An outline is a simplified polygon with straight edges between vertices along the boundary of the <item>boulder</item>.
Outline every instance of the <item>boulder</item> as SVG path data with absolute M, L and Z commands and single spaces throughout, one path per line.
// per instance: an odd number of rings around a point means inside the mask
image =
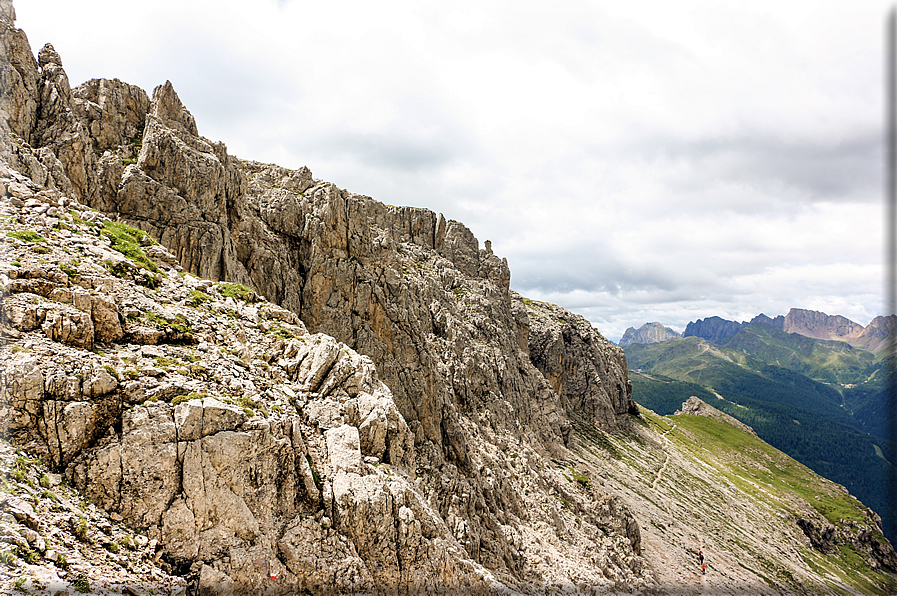
M 340 471 L 362 473 L 364 468 L 362 460 L 358 428 L 348 425 L 343 425 L 338 427 L 329 429 L 325 432 L 328 458 L 334 474 Z
M 194 399 L 177 404 L 174 409 L 174 419 L 178 434 L 178 441 L 193 441 L 223 431 L 236 429 L 246 420 L 247 416 L 241 408 L 221 402 L 213 398 L 206 397 L 199 399 Z

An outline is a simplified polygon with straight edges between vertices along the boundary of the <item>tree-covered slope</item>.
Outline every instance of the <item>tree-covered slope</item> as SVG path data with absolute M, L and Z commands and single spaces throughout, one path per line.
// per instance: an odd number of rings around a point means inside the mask
M 863 383 L 846 387 L 842 391 L 845 408 L 850 412 L 856 427 L 882 439 L 894 439 L 889 436 L 890 429 L 895 428 L 893 416 L 888 405 L 888 370 L 894 371 L 893 356 L 889 356 L 871 367 L 871 373 Z
M 696 384 L 712 391 L 722 392 L 762 401 L 785 404 L 812 412 L 836 422 L 849 424 L 849 415 L 840 407 L 841 398 L 838 392 L 830 387 L 783 367 L 771 365 L 750 355 L 714 344 L 701 338 L 689 337 L 665 342 L 627 346 L 625 350 L 629 369 L 662 375 L 677 380 Z

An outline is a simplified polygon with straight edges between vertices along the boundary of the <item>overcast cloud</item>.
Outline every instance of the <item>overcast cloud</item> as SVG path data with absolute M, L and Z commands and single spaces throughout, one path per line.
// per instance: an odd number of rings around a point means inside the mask
M 530 298 L 553 301 L 589 318 L 604 335 L 616 342 L 626 328 L 657 320 L 681 332 L 689 321 L 715 315 L 743 321 L 763 312 L 773 317 L 795 306 L 839 314 L 865 325 L 882 311 L 882 117 L 883 30 L 887 3 L 878 1 L 546 2 L 388 2 L 277 0 L 158 0 L 147 4 L 112 0 L 15 0 L 19 27 L 25 30 L 35 52 L 46 42 L 54 43 L 73 85 L 95 77 L 118 78 L 148 90 L 170 79 L 205 137 L 224 141 L 233 155 L 297 168 L 306 164 L 316 176 L 387 203 L 426 207 L 463 222 L 511 263 L 512 287 Z

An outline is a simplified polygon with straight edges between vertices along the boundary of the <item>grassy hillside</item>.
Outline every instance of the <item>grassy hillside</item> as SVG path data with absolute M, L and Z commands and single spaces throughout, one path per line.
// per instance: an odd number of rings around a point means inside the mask
M 687 415 L 662 416 L 640 407 L 641 417 L 634 420 L 632 433 L 608 434 L 582 423 L 575 425 L 577 452 L 585 461 L 594 461 L 594 468 L 579 468 L 599 489 L 623 497 L 640 524 L 642 545 L 652 559 L 666 562 L 656 570 L 666 593 L 773 594 L 897 594 L 897 577 L 880 562 L 896 563 L 889 554 L 877 560 L 870 552 L 890 552 L 870 510 L 845 490 L 761 440 L 729 424 L 708 417 Z M 695 388 L 678 382 L 634 374 L 635 382 L 644 387 L 665 387 L 670 394 Z M 804 526 L 827 530 L 830 542 L 814 546 Z M 702 575 L 697 557 L 699 548 L 706 554 L 707 574 Z M 577 487 L 576 478 L 569 478 L 570 487 Z M 569 462 L 554 462 L 567 467 Z
M 667 436 L 673 442 L 690 451 L 693 456 L 716 468 L 724 478 L 750 494 L 752 499 L 764 501 L 785 516 L 795 515 L 790 503 L 803 500 L 835 528 L 844 528 L 851 522 L 862 523 L 868 515 L 866 507 L 849 494 L 825 481 L 803 465 L 769 445 L 729 425 L 706 417 L 680 415 L 671 418 L 677 426 Z M 801 558 L 811 567 L 836 576 L 856 589 L 877 591 L 875 584 L 882 582 L 889 586 L 888 594 L 897 588 L 892 578 L 873 574 L 873 578 L 860 572 L 856 561 L 862 559 L 855 546 L 849 543 L 840 545 L 836 553 L 828 556 L 811 549 L 800 551 Z
M 768 364 L 786 368 L 820 382 L 838 385 L 863 383 L 873 371 L 875 356 L 870 352 L 853 347 L 844 342 L 815 339 L 792 333 L 788 333 L 767 325 L 752 324 L 745 327 L 723 344 L 727 348 L 747 354 Z
M 841 406 L 841 395 L 833 388 L 782 367 L 770 365 L 749 355 L 716 345 L 702 338 L 690 337 L 652 344 L 631 345 L 625 348 L 628 366 L 631 370 L 638 370 L 701 386 L 710 390 L 757 400 L 789 405 L 806 410 L 838 423 L 848 424 L 850 416 Z
M 768 364 L 750 355 L 712 344 L 703 339 L 691 337 L 653 344 L 627 346 L 626 351 L 635 402 L 663 414 L 671 414 L 691 395 L 695 395 L 722 411 L 751 426 L 761 438 L 822 475 L 846 487 L 866 504 L 881 515 L 888 536 L 895 536 L 895 521 L 887 515 L 887 472 L 889 464 L 884 460 L 889 444 L 883 435 L 874 436 L 858 428 L 856 413 L 862 413 L 871 428 L 882 430 L 881 415 L 883 389 L 872 383 L 863 384 L 869 393 L 856 392 L 848 403 L 832 387 L 785 368 Z

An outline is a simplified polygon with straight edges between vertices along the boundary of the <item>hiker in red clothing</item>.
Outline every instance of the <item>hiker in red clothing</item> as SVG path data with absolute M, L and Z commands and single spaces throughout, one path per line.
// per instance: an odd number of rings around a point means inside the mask
M 701 563 L 703 564 L 701 565 L 702 571 L 702 575 L 706 574 L 706 564 Z
M 699 554 L 700 563 L 703 565 L 704 561 L 704 557 L 702 549 L 701 551 L 700 549 Z

